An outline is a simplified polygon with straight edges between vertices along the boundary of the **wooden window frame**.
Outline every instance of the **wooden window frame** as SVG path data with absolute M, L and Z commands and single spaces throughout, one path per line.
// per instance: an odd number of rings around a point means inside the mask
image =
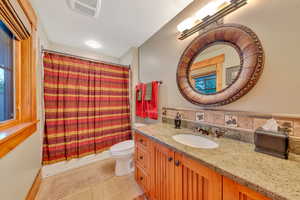
M 15 74 L 14 78 L 15 88 L 14 98 L 15 104 L 15 114 L 14 119 L 8 120 L 0 123 L 0 158 L 4 157 L 8 153 L 15 148 L 31 135 L 36 132 L 38 120 L 37 121 L 36 100 L 36 52 L 37 47 L 36 36 L 36 32 L 37 18 L 33 9 L 28 1 L 29 0 L 17 0 L 18 5 L 19 4 L 31 25 L 30 35 L 26 38 L 19 38 L 15 40 L 14 51 L 14 66 Z M 14 26 L 12 22 L 8 22 L 6 18 L 0 16 L 0 20 L 9 25 Z M 19 19 L 17 14 L 13 12 L 7 12 L 10 17 Z
M 190 71 L 195 70 L 203 68 L 210 66 L 216 66 L 216 91 L 220 91 L 222 90 L 223 76 L 223 64 L 225 60 L 225 54 L 220 54 L 220 55 L 207 59 L 206 60 L 197 62 L 192 64 Z M 191 79 L 190 78 L 190 82 L 194 84 L 193 80 Z

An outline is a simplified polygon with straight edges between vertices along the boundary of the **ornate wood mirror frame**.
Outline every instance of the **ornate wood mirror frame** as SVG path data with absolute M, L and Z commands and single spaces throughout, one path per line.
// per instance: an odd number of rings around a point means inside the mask
M 182 95 L 189 101 L 194 104 L 202 106 L 219 106 L 228 104 L 237 100 L 249 92 L 257 82 L 263 70 L 264 62 L 264 52 L 260 41 L 255 33 L 247 27 L 235 24 L 228 24 L 224 25 L 221 25 L 206 31 L 194 39 L 185 50 L 180 59 L 177 71 L 177 85 Z M 188 75 L 188 72 L 196 56 L 209 46 L 213 45 L 215 43 L 225 43 L 235 47 L 239 54 L 241 59 L 241 69 L 237 77 L 229 87 L 213 94 L 203 94 L 197 91 L 191 86 Z

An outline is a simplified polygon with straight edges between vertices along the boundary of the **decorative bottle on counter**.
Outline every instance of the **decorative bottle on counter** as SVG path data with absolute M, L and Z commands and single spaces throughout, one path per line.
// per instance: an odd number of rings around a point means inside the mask
M 181 123 L 182 117 L 180 113 L 179 112 L 176 114 L 175 121 L 175 127 L 176 129 L 180 129 L 181 127 Z

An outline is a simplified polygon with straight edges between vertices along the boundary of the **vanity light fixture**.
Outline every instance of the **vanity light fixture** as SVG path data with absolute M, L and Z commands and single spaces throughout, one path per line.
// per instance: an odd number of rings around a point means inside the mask
M 204 17 L 211 16 L 216 13 L 219 6 L 218 5 L 216 2 L 217 1 L 213 1 L 209 3 L 198 11 L 195 15 L 197 19 L 202 21 L 202 20 L 206 18 Z
M 204 28 L 213 23 L 216 22 L 221 19 L 225 16 L 243 6 L 247 4 L 247 0 L 213 0 L 213 1 L 209 3 L 202 8 L 197 12 L 196 11 L 195 17 L 191 17 L 187 19 L 182 22 L 177 26 L 177 30 L 181 32 L 179 39 L 182 40 L 188 37 Z
M 181 32 L 183 32 L 187 30 L 192 28 L 195 24 L 195 19 L 191 17 L 189 18 L 188 18 L 183 21 L 177 26 L 177 30 Z
M 93 40 L 89 40 L 85 42 L 86 45 L 92 48 L 97 49 L 101 47 L 101 44 L 98 42 Z

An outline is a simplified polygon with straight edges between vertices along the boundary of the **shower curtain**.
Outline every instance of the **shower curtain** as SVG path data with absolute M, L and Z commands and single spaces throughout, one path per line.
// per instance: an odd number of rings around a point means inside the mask
M 49 53 L 44 53 L 44 91 L 45 113 L 45 130 L 43 146 L 43 164 L 50 164 L 65 160 L 82 157 L 91 154 L 97 153 L 107 149 L 114 144 L 126 140 L 131 139 L 130 112 L 129 95 L 129 69 L 125 67 L 117 66 L 78 59 L 76 58 Z

